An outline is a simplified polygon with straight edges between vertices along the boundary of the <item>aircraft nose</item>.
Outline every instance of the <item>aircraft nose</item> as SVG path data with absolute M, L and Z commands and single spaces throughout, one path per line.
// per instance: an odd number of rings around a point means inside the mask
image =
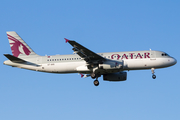
M 177 62 L 177 61 L 174 57 L 173 59 L 173 64 L 174 66 Z
M 168 58 L 167 59 L 166 65 L 169 66 L 167 67 L 175 65 L 177 62 L 177 60 L 175 58 L 171 57 L 170 57 Z

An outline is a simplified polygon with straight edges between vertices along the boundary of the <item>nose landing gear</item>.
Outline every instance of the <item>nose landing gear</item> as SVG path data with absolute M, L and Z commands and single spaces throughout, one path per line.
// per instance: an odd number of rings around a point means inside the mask
M 153 73 L 155 73 L 154 70 L 156 69 L 152 68 L 151 69 L 153 75 L 152 76 L 153 79 L 156 79 L 156 75 Z

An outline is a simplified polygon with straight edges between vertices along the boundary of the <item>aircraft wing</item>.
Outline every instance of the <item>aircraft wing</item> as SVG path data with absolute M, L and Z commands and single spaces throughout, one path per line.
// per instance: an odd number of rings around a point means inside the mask
M 99 61 L 106 60 L 105 58 L 97 54 L 81 45 L 75 41 L 72 41 L 65 38 L 66 42 L 67 44 L 67 42 L 73 46 L 73 49 L 72 50 L 76 53 L 87 62 Z

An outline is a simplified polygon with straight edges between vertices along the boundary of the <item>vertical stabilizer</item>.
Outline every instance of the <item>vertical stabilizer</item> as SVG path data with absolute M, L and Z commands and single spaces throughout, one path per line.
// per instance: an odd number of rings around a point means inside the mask
M 24 41 L 16 32 L 12 31 L 8 32 L 7 33 L 6 31 L 7 35 L 10 45 L 13 56 L 18 57 L 24 57 L 37 55 Z

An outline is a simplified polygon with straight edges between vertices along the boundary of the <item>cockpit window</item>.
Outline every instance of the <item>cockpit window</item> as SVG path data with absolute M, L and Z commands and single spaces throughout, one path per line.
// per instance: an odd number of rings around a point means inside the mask
M 166 53 L 162 53 L 162 56 L 170 56 Z

